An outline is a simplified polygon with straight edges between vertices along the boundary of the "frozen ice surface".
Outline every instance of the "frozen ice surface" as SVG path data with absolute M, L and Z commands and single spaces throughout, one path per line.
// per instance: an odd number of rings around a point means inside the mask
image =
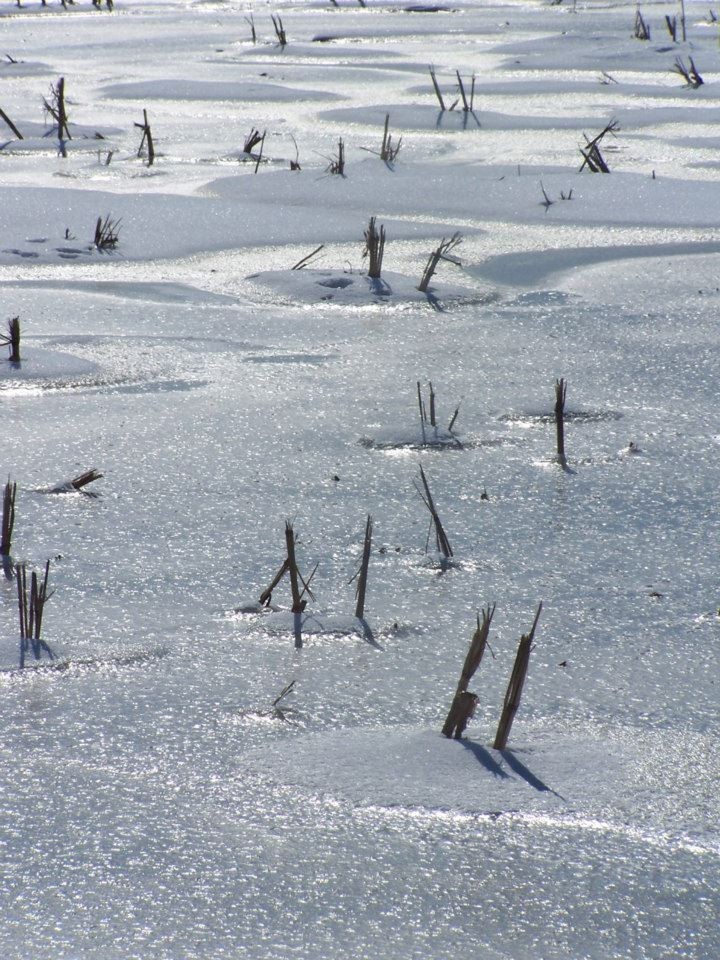
M 718 513 L 718 201 L 714 170 L 718 39 L 704 7 L 688 5 L 688 44 L 662 38 L 664 7 L 652 7 L 653 42 L 635 41 L 628 6 L 457 3 L 435 13 L 406 12 L 406 4 L 280 3 L 289 43 L 281 50 L 265 7 L 189 0 L 117 0 L 114 12 L 1 1 L 3 109 L 28 135 L 0 150 L 0 284 L 5 317 L 21 316 L 21 368 L 0 359 L 4 471 L 19 484 L 12 556 L 34 568 L 52 560 L 43 634 L 60 659 L 19 671 L 15 584 L 3 578 L 0 659 L 0 956 L 5 960 L 442 960 L 459 955 L 504 960 L 710 960 L 720 955 Z M 480 703 L 462 744 L 439 736 L 481 604 L 498 601 L 487 654 L 472 684 Z M 293 519 L 301 572 L 314 575 L 304 649 L 294 650 L 288 583 L 273 591 L 273 611 L 251 609 L 284 560 L 284 520 Z M 545 606 L 508 752 L 491 747 L 517 643 L 541 597 Z M 41 98 L 65 75 L 74 147 L 63 159 L 43 133 Z M 426 550 L 429 516 L 413 485 L 422 463 L 455 555 L 445 571 Z M 383 296 L 368 289 L 362 234 L 372 214 L 387 226 Z M 462 265 L 439 264 L 434 303 L 414 290 L 432 247 L 458 229 Z M 580 174 L 579 145 L 617 115 L 621 129 L 606 141 L 611 176 Z M 352 616 L 366 514 L 375 519 L 364 626 Z M 442 443 L 421 443 L 416 382 L 435 386 Z M 567 471 L 555 462 L 554 380 L 568 379 Z M 457 107 L 439 116 L 426 66 L 432 62 L 448 105 L 476 73 L 475 120 Z M 49 488 L 95 465 L 105 475 L 96 496 L 48 496 Z M 95 221 L 122 217 L 118 247 L 104 255 L 91 247 Z M 392 168 L 367 151 L 379 149 L 385 115 L 403 146 Z M 137 156 L 142 108 L 148 109 L 158 155 L 152 168 Z M 692 55 L 707 83 L 693 92 L 672 71 L 675 57 Z M 236 161 L 249 130 L 268 131 L 261 166 Z M 346 144 L 346 176 L 326 173 L 340 136 Z M 323 260 L 304 271 L 289 268 L 322 242 Z M 459 400 L 458 446 L 444 430 Z

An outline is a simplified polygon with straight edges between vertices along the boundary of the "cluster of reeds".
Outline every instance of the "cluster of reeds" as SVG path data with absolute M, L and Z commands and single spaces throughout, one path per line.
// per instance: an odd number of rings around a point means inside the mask
M 265 131 L 261 134 L 257 128 L 251 128 L 250 132 L 245 138 L 243 145 L 243 153 L 246 154 L 251 155 L 255 147 L 263 143 L 265 136 Z
M 288 520 L 285 524 L 285 558 L 269 584 L 260 594 L 259 604 L 264 607 L 269 607 L 272 601 L 273 593 L 287 575 L 289 579 L 295 646 L 298 650 L 303 647 L 302 628 L 302 614 L 306 607 L 308 599 L 315 600 L 311 585 L 320 564 L 316 563 L 308 576 L 304 577 L 299 568 L 296 549 L 298 542 L 292 522 Z M 363 623 L 367 632 L 367 626 L 364 622 L 369 566 L 372 546 L 373 524 L 372 517 L 368 515 L 366 521 L 363 540 L 362 556 L 359 568 L 350 580 L 349 585 L 357 580 L 356 591 L 355 617 Z
M 8 320 L 7 331 L 7 335 L 0 334 L 0 345 L 9 346 L 9 355 L 8 360 L 13 363 L 17 363 L 21 361 L 20 348 L 20 343 L 21 331 L 19 317 L 15 317 Z
M 580 147 L 580 151 L 583 157 L 583 161 L 580 168 L 581 172 L 586 166 L 592 173 L 609 173 L 610 171 L 601 151 L 601 144 L 603 140 L 607 135 L 616 133 L 619 128 L 619 125 L 616 120 L 611 120 L 594 138 L 590 139 L 585 135 L 586 144 Z
M 472 638 L 452 703 L 441 732 L 448 738 L 460 739 L 475 711 L 479 697 L 467 689 L 482 660 L 485 650 L 489 645 L 489 630 L 495 610 L 495 604 L 482 609 L 482 618 L 478 615 L 477 626 Z M 530 632 L 521 636 L 510 679 L 506 692 L 493 746 L 497 750 L 505 750 L 515 716 L 519 707 L 528 670 L 533 641 L 542 608 L 542 602 L 539 603 Z
M 456 248 L 462 241 L 461 233 L 455 232 L 449 239 L 443 238 L 439 245 L 430 254 L 422 276 L 417 288 L 421 292 L 427 292 L 429 284 L 441 260 L 460 266 L 461 262 L 458 258 L 450 255 L 450 252 Z
M 392 135 L 389 131 L 389 124 L 390 116 L 388 112 L 385 117 L 383 135 L 380 150 L 376 151 L 369 148 L 361 148 L 377 156 L 390 167 L 396 160 L 400 150 L 402 142 L 402 137 L 400 137 L 395 142 Z
M 287 36 L 280 16 L 271 15 L 273 25 L 279 46 L 283 49 L 287 44 Z
M 115 249 L 119 241 L 119 228 L 121 221 L 120 219 L 113 220 L 109 214 L 104 218 L 98 217 L 95 228 L 93 243 L 94 247 L 101 252 Z
M 50 561 L 45 564 L 44 576 L 40 579 L 35 571 L 31 573 L 29 589 L 25 564 L 18 564 L 15 569 L 20 625 L 20 669 L 24 668 L 28 653 L 31 653 L 35 660 L 40 660 L 45 653 L 50 659 L 55 659 L 55 654 L 41 636 L 43 617 L 45 604 L 52 594 L 48 592 L 48 584 Z
M 636 11 L 634 27 L 634 35 L 636 39 L 647 41 L 651 40 L 651 33 L 649 25 L 645 20 L 639 8 Z
M 148 166 L 152 166 L 155 159 L 155 155 L 154 142 L 151 129 L 148 118 L 147 110 L 143 108 L 143 119 L 142 123 L 135 122 L 134 126 L 142 131 L 141 141 L 138 149 L 137 156 L 139 158 L 143 156 L 144 150 L 146 153 Z
M 428 382 L 428 402 L 426 403 L 423 397 L 421 384 L 418 380 L 416 384 L 418 405 L 423 445 L 428 444 L 428 439 L 427 432 L 429 427 L 433 430 L 436 437 L 438 428 L 436 405 L 436 397 L 432 382 Z M 459 415 L 460 403 L 458 403 L 455 409 L 447 428 L 448 433 L 452 433 L 453 428 Z
M 687 86 L 697 89 L 705 83 L 697 68 L 692 57 L 688 57 L 689 65 L 686 65 L 680 57 L 677 57 L 674 64 L 673 71 L 681 76 L 684 80 Z
M 363 259 L 368 258 L 368 277 L 375 279 L 380 279 L 381 275 L 386 238 L 384 225 L 376 226 L 376 216 L 370 217 L 368 228 L 364 232 L 365 246 L 363 255 Z
M 429 71 L 434 91 L 440 107 L 441 112 L 448 110 L 452 111 L 457 107 L 459 103 L 462 103 L 462 111 L 466 114 L 474 114 L 475 74 L 471 76 L 468 90 L 466 88 L 465 83 L 458 70 L 455 71 L 456 81 L 456 87 L 458 95 L 448 108 L 446 105 L 445 100 L 440 89 L 434 67 L 431 64 Z
M 338 139 L 337 151 L 335 155 L 326 158 L 328 162 L 325 172 L 334 175 L 344 176 L 345 172 L 345 146 L 342 138 Z

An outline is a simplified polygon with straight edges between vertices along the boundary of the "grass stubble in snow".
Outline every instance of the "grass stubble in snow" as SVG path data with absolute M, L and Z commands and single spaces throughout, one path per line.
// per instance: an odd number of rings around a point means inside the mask
M 593 4 L 455 4 L 410 12 L 405 4 L 279 4 L 272 10 L 233 2 L 137 0 L 105 8 L 1 2 L 0 105 L 24 139 L 0 120 L 0 280 L 4 317 L 22 322 L 21 360 L 0 359 L 5 471 L 18 486 L 11 559 L 39 570 L 51 556 L 54 594 L 42 622 L 54 667 L 20 671 L 15 582 L 2 583 L 0 837 L 1 955 L 9 960 L 222 960 L 338 957 L 701 960 L 720 955 L 718 784 L 718 364 L 717 28 L 702 5 L 687 5 L 687 41 L 672 42 L 662 20 L 674 4 L 641 8 L 652 39 L 633 37 L 634 9 Z M 280 563 L 284 520 L 295 524 L 300 570 L 316 572 L 299 651 L 283 584 L 267 612 L 235 614 L 244 597 L 257 598 Z M 490 645 L 472 683 L 480 702 L 461 742 L 439 734 L 478 608 L 497 601 Z M 519 635 L 542 597 L 544 603 L 521 705 L 506 750 L 491 747 Z M 426 554 L 428 516 L 412 485 L 423 468 L 452 542 L 452 565 Z M 462 408 L 453 427 L 418 421 L 418 381 Z M 48 496 L 60 477 L 80 477 L 92 462 L 104 473 L 96 496 Z M 372 216 L 388 233 L 380 277 L 369 277 L 361 238 Z M 616 120 L 601 144 L 609 174 L 580 172 L 582 146 Z M 418 289 L 430 253 L 461 232 L 460 263 L 440 261 L 424 292 Z M 362 623 L 354 592 L 368 514 L 374 519 Z M 564 471 L 556 461 L 554 382 L 566 384 Z M 43 117 L 43 98 L 55 106 L 62 77 L 64 149 Z M 391 130 L 403 148 L 389 161 L 371 153 Z M 243 156 L 248 130 L 265 131 L 261 156 Z M 701 72 L 702 86 L 683 85 L 676 60 Z M 137 142 L 152 121 L 153 163 Z M 342 176 L 325 171 L 343 143 Z

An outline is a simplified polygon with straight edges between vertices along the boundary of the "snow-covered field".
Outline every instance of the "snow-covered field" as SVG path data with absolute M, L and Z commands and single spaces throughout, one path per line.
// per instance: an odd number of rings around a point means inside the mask
M 233 0 L 119 0 L 113 9 L 0 0 L 0 107 L 24 138 L 0 120 L 0 322 L 20 316 L 22 363 L 0 359 L 4 475 L 19 483 L 12 558 L 35 570 L 52 560 L 43 635 L 60 659 L 19 671 L 16 586 L 0 581 L 0 956 L 5 960 L 449 960 L 712 960 L 720 955 L 719 689 L 720 333 L 720 57 L 717 22 L 706 3 L 688 3 L 685 40 L 675 4 L 642 4 L 652 39 L 634 38 L 635 5 L 603 2 L 408 3 L 237 2 Z M 473 682 L 479 708 L 461 743 L 440 737 L 479 608 L 497 602 L 488 652 Z M 257 612 L 257 600 L 284 559 L 286 518 L 295 522 L 301 571 L 316 569 L 301 651 L 294 648 L 287 581 L 273 592 L 273 610 Z M 517 644 L 543 600 L 528 680 L 507 751 L 491 748 Z M 428 514 L 415 488 L 422 463 L 455 554 L 445 571 L 426 549 Z M 354 619 L 354 585 L 367 513 L 375 519 L 365 625 Z M 70 132 L 63 158 L 41 102 L 64 76 Z M 554 461 L 554 383 L 568 380 L 567 470 Z M 382 279 L 368 279 L 363 236 L 373 215 L 388 233 Z M 426 295 L 416 290 L 430 250 L 459 230 L 458 264 L 441 262 Z M 600 145 L 611 174 L 580 172 L 580 146 L 617 120 Z M 421 434 L 416 383 L 435 386 L 441 428 Z M 103 472 L 94 496 L 52 489 L 92 466 Z M 447 108 L 475 81 L 473 111 L 439 109 L 428 68 L 432 63 Z M 119 221 L 117 247 L 102 252 L 93 245 L 95 222 Z M 388 166 L 378 157 L 386 115 L 399 156 Z M 138 157 L 144 108 L 151 126 L 157 158 Z M 672 69 L 678 57 L 706 81 L 694 90 Z M 261 159 L 242 153 L 251 130 L 266 133 Z M 344 140 L 345 176 L 326 172 Z M 278 46 L 270 15 L 281 18 L 288 44 Z M 678 17 L 677 43 L 665 28 L 665 15 Z M 276 711 L 272 701 L 292 679 L 295 686 Z M 304 270 L 290 268 L 323 244 Z

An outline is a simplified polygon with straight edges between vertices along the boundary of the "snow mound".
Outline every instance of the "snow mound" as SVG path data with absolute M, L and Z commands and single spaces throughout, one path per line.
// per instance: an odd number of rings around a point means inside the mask
M 28 348 L 21 346 L 21 361 L 15 362 L 0 359 L 0 389 L 8 389 L 28 381 L 48 380 L 59 381 L 86 376 L 97 371 L 97 364 L 66 353 L 52 351 L 40 348 Z
M 428 728 L 402 727 L 390 729 L 348 729 L 305 735 L 265 746 L 261 752 L 247 754 L 246 761 L 271 779 L 315 793 L 340 797 L 358 803 L 460 811 L 485 814 L 514 811 L 539 812 L 568 810 L 592 793 L 598 801 L 612 802 L 613 797 L 630 789 L 632 779 L 631 762 L 616 750 L 611 754 L 600 742 L 548 740 L 515 750 L 497 751 L 475 739 L 451 740 Z M 597 769 L 603 769 L 603 780 L 598 782 Z
M 444 283 L 430 284 L 426 293 L 420 292 L 417 288 L 419 278 L 411 278 L 399 273 L 386 272 L 378 280 L 363 274 L 344 272 L 340 270 L 301 269 L 286 271 L 265 271 L 251 275 L 247 279 L 266 286 L 285 299 L 303 303 L 331 302 L 343 306 L 364 306 L 370 304 L 421 304 L 477 303 L 483 301 L 483 295 L 467 287 Z

